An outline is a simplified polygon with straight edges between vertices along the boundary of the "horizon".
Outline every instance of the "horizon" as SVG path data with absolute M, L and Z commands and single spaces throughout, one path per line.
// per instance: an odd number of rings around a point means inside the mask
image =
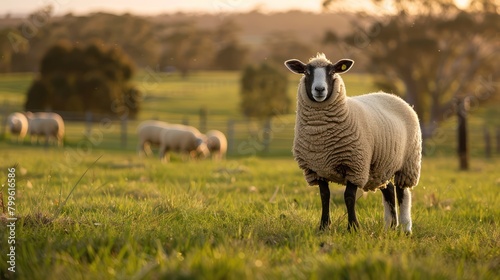
M 65 15 L 69 13 L 79 15 L 100 12 L 104 12 L 118 14 L 128 13 L 137 15 L 150 16 L 181 13 L 194 14 L 246 13 L 253 11 L 258 11 L 264 13 L 276 13 L 294 11 L 298 11 L 316 13 L 321 13 L 330 12 L 322 7 L 323 0 L 304 1 L 302 0 L 277 0 L 270 2 L 265 2 L 261 0 L 191 0 L 187 1 L 165 0 L 144 0 L 139 2 L 133 1 L 126 1 L 112 0 L 104 2 L 100 0 L 88 0 L 84 2 L 72 0 L 8 0 L 4 7 L 4 16 L 19 17 L 25 16 L 39 9 L 49 5 L 53 7 L 53 12 L 55 16 Z M 375 7 L 370 0 L 363 0 L 353 4 L 337 4 L 335 7 L 345 11 L 370 10 L 376 9 L 382 13 L 390 13 L 394 10 L 393 6 L 388 3 L 381 7 Z M 470 0 L 454 0 L 460 8 L 464 8 Z
M 49 5 L 53 7 L 54 15 L 62 15 L 70 13 L 77 14 L 84 14 L 100 12 L 118 13 L 116 14 L 126 13 L 151 16 L 163 14 L 188 13 L 204 13 L 208 14 L 249 12 L 253 10 L 257 10 L 268 13 L 271 12 L 283 12 L 291 10 L 299 10 L 309 12 L 322 12 L 322 0 L 316 0 L 307 2 L 296 0 L 280 0 L 267 3 L 261 0 L 198 0 L 181 1 L 169 0 L 144 0 L 140 2 L 112 0 L 104 2 L 99 0 L 88 0 L 84 2 L 71 0 L 27 0 L 15 1 L 9 0 L 4 7 L 4 15 L 21 16 L 31 13 L 36 10 Z M 311 5 L 312 2 L 316 3 Z

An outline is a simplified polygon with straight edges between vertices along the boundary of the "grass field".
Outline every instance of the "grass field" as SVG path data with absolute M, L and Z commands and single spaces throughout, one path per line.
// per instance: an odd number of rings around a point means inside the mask
M 290 113 L 273 119 L 272 138 L 267 154 L 259 144 L 261 135 L 258 124 L 249 122 L 241 115 L 239 107 L 239 74 L 235 72 L 194 72 L 186 80 L 175 74 L 158 73 L 151 69 L 145 69 L 136 76 L 136 83 L 143 93 L 142 107 L 137 120 L 128 120 L 127 129 L 124 133 L 126 142 L 122 142 L 122 124 L 116 121 L 111 123 L 96 122 L 92 126 L 92 132 L 87 134 L 88 128 L 83 122 L 66 122 L 65 145 L 74 149 L 94 149 L 135 150 L 136 142 L 136 127 L 140 121 L 148 119 L 157 119 L 174 123 L 186 122 L 200 128 L 199 111 L 204 107 L 208 112 L 206 129 L 218 129 L 227 134 L 229 120 L 233 123 L 234 137 L 229 152 L 230 156 L 247 156 L 256 155 L 268 157 L 281 156 L 289 156 L 293 137 L 294 117 L 294 107 Z M 3 122 L 9 112 L 22 110 L 26 92 L 35 74 L 30 73 L 0 75 L 0 140 L 10 138 L 3 132 Z M 490 104 L 480 108 L 473 105 L 469 115 L 469 135 L 470 152 L 473 157 L 484 156 L 484 129 L 487 125 L 494 136 L 496 128 L 500 132 L 500 110 L 498 104 Z M 438 156 L 447 156 L 455 154 L 456 141 L 456 119 L 452 118 L 441 125 L 436 136 L 425 143 L 427 155 Z M 373 77 L 365 74 L 348 74 L 343 77 L 350 96 L 378 90 L 373 85 Z M 290 73 L 289 80 L 288 93 L 291 99 L 295 100 L 298 76 Z
M 143 107 L 138 119 L 127 123 L 127 144 L 122 146 L 119 122 L 105 126 L 94 122 L 90 136 L 84 123 L 68 121 L 64 148 L 11 144 L 7 133 L 0 141 L 0 181 L 4 204 L 8 201 L 8 169 L 16 165 L 15 213 L 17 217 L 15 235 L 16 273 L 8 273 L 10 222 L 4 214 L 0 219 L 0 278 L 35 279 L 500 279 L 500 241 L 499 216 L 500 158 L 483 159 L 482 132 L 483 124 L 498 125 L 498 108 L 477 109 L 471 112 L 469 121 L 472 162 L 470 172 L 459 172 L 454 154 L 455 122 L 451 120 L 443 124 L 437 137 L 430 139 L 425 145 L 433 150 L 424 160 L 420 185 L 414 189 L 413 200 L 414 234 L 408 238 L 398 230 L 384 231 L 382 197 L 380 193 L 370 193 L 359 198 L 357 209 L 362 229 L 356 233 L 348 233 L 342 186 L 332 185 L 331 213 L 333 224 L 329 232 L 321 233 L 317 231 L 321 208 L 318 189 L 307 186 L 290 153 L 295 115 L 290 114 L 274 119 L 270 153 L 263 153 L 239 111 L 238 74 L 231 72 L 195 73 L 187 79 L 146 70 L 135 79 L 144 92 Z M 176 156 L 170 164 L 163 164 L 156 158 L 139 158 L 135 152 L 135 128 L 139 121 L 152 118 L 174 122 L 186 120 L 195 126 L 198 122 L 198 112 L 203 106 L 209 113 L 207 128 L 226 131 L 228 119 L 236 122 L 236 140 L 227 161 L 183 162 Z M 21 110 L 25 92 L 33 74 L 0 75 L 0 112 Z M 370 76 L 352 74 L 345 77 L 350 94 L 354 95 L 373 90 Z M 290 79 L 289 93 L 294 101 L 297 79 Z
M 16 270 L 14 274 L 7 272 L 7 229 L 5 219 L 0 225 L 1 232 L 0 277 L 15 277 L 19 279 L 366 279 L 497 279 L 500 268 L 499 188 L 500 184 L 499 160 L 473 160 L 473 171 L 458 172 L 448 158 L 433 158 L 424 160 L 421 182 L 414 190 L 413 205 L 414 233 L 408 238 L 398 230 L 384 231 L 382 197 L 379 192 L 360 197 L 357 206 L 361 229 L 356 233 L 348 233 L 341 185 L 332 185 L 332 228 L 323 234 L 317 231 L 320 214 L 320 200 L 317 188 L 307 187 L 300 171 L 292 159 L 248 158 L 218 162 L 183 162 L 176 160 L 166 165 L 155 159 L 140 159 L 132 152 L 96 150 L 73 165 L 64 164 L 66 155 L 64 149 L 29 147 L 1 143 L 2 155 L 0 181 L 7 182 L 8 168 L 16 164 L 16 228 L 15 232 Z M 7 202 L 6 186 L 2 185 L 2 192 Z

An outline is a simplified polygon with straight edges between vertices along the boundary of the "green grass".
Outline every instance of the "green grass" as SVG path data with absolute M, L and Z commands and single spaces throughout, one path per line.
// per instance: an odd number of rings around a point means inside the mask
M 228 153 L 233 156 L 250 156 L 254 155 L 270 157 L 279 156 L 291 156 L 290 148 L 292 144 L 294 123 L 295 101 L 292 101 L 292 113 L 273 118 L 272 139 L 268 153 L 264 152 L 261 142 L 262 138 L 262 130 L 257 123 L 248 122 L 241 114 L 239 107 L 239 81 L 240 77 L 238 72 L 194 72 L 185 80 L 177 74 L 156 73 L 150 68 L 137 73 L 135 80 L 137 85 L 143 93 L 142 107 L 137 120 L 130 120 L 127 124 L 126 143 L 122 143 L 121 126 L 118 120 L 108 124 L 102 120 L 93 124 L 90 136 L 86 134 L 87 126 L 81 122 L 66 122 L 65 144 L 75 150 L 97 149 L 135 150 L 136 141 L 136 128 L 139 122 L 148 119 L 157 119 L 174 123 L 187 123 L 200 128 L 199 112 L 202 107 L 208 111 L 207 125 L 206 130 L 217 129 L 228 133 L 228 121 L 233 120 L 234 138 Z M 26 92 L 34 75 L 30 73 L 23 74 L 0 74 L 0 140 L 10 138 L 2 131 L 4 119 L 11 111 L 22 111 Z M 500 129 L 500 113 L 498 104 L 488 104 L 482 107 L 472 106 L 469 116 L 469 136 L 470 152 L 473 157 L 480 157 L 484 155 L 484 140 L 483 131 L 486 124 L 489 128 L 493 138 L 496 129 Z M 456 154 L 456 119 L 452 118 L 440 125 L 437 135 L 425 142 L 427 155 L 438 156 L 448 156 Z M 378 90 L 373 85 L 373 76 L 362 74 L 347 74 L 343 77 L 350 95 L 357 95 Z M 288 93 L 291 100 L 295 100 L 297 85 L 300 76 L 289 73 Z M 493 139 L 493 149 L 497 147 Z
M 0 269 L 2 276 L 20 279 L 498 279 L 500 264 L 499 194 L 497 190 L 500 185 L 499 159 L 487 161 L 475 159 L 470 172 L 457 172 L 454 158 L 425 158 L 421 180 L 413 193 L 414 234 L 408 238 L 398 230 L 384 231 L 382 198 L 380 193 L 370 193 L 358 200 L 357 207 L 361 228 L 357 233 L 348 233 L 341 185 L 332 185 L 331 213 L 333 224 L 329 232 L 321 233 L 317 231 L 320 214 L 320 200 L 317 188 L 307 187 L 295 162 L 289 158 L 253 158 L 231 159 L 221 162 L 183 162 L 176 158 L 170 164 L 161 164 L 157 159 L 139 158 L 134 153 L 95 149 L 81 157 L 68 160 L 68 149 L 43 148 L 0 143 L 3 156 L 0 165 L 0 181 L 7 182 L 7 168 L 17 163 L 16 211 L 19 219 L 16 224 L 16 274 L 6 274 L 6 222 L 0 223 Z M 97 158 L 103 155 L 78 183 L 79 179 Z M 8 196 L 3 185 L 4 202 Z M 63 204 L 76 183 L 74 191 Z
M 356 234 L 348 233 L 342 186 L 332 185 L 331 213 L 333 224 L 329 232 L 317 232 L 321 209 L 318 188 L 307 187 L 290 151 L 293 136 L 294 114 L 288 114 L 274 119 L 269 153 L 263 153 L 256 125 L 245 123 L 239 112 L 239 75 L 234 72 L 193 73 L 188 79 L 144 71 L 135 78 L 144 93 L 143 107 L 138 120 L 127 122 L 127 145 L 121 146 L 120 123 L 93 123 L 90 136 L 84 123 L 66 122 L 65 148 L 10 144 L 8 135 L 0 140 L 0 178 L 3 197 L 7 202 L 7 168 L 17 163 L 16 222 L 16 274 L 7 274 L 7 230 L 5 218 L 0 222 L 0 278 L 39 279 L 423 279 L 498 279 L 500 264 L 499 196 L 497 190 L 500 185 L 500 158 L 482 159 L 482 129 L 484 124 L 497 125 L 498 108 L 473 109 L 470 116 L 471 171 L 459 173 L 454 155 L 455 123 L 451 120 L 441 125 L 440 134 L 425 143 L 433 151 L 424 160 L 421 182 L 414 190 L 413 204 L 414 234 L 409 238 L 397 231 L 384 231 L 382 195 L 373 192 L 359 199 L 357 209 L 362 229 Z M 161 164 L 157 158 L 139 158 L 135 152 L 135 128 L 140 121 L 152 118 L 173 122 L 186 121 L 198 127 L 198 111 L 203 107 L 209 110 L 207 129 L 227 130 L 227 120 L 235 120 L 235 140 L 228 160 L 221 162 L 183 162 L 176 156 L 170 164 Z M 21 110 L 33 74 L 0 75 L 0 109 Z M 374 91 L 370 76 L 349 74 L 344 79 L 351 95 Z M 289 95 L 295 100 L 298 76 L 290 75 Z
M 175 123 L 187 123 L 196 127 L 200 128 L 199 112 L 202 107 L 208 111 L 207 124 L 206 130 L 215 129 L 228 133 L 228 121 L 233 120 L 234 139 L 233 144 L 230 148 L 229 154 L 235 156 L 249 156 L 253 155 L 270 156 L 289 156 L 293 137 L 295 101 L 292 101 L 291 113 L 274 118 L 272 132 L 273 140 L 270 145 L 269 152 L 265 153 L 261 144 L 262 138 L 262 130 L 258 123 L 249 122 L 240 114 L 239 72 L 196 72 L 184 79 L 177 74 L 156 73 L 150 69 L 139 72 L 135 79 L 137 85 L 143 93 L 143 100 L 137 120 L 130 120 L 127 125 L 126 137 L 127 141 L 123 146 L 121 140 L 121 125 L 118 120 L 113 122 L 108 126 L 102 121 L 93 124 L 90 136 L 86 135 L 87 127 L 83 122 L 66 122 L 65 144 L 75 150 L 92 148 L 130 150 L 134 150 L 137 141 L 136 128 L 141 120 L 154 119 Z M 22 111 L 26 93 L 34 74 L 2 74 L 0 78 L 0 123 L 11 111 Z M 353 74 L 345 77 L 350 86 L 350 94 L 356 95 L 365 92 L 373 91 L 370 76 Z M 297 85 L 299 76 L 290 74 L 288 92 L 291 100 L 295 100 Z M 5 135 L 3 139 L 8 139 L 10 135 Z M 0 130 L 0 139 L 4 132 Z

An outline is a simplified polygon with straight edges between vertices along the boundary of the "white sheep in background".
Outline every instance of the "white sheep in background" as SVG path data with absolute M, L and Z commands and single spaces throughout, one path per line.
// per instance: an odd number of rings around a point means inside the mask
M 13 142 L 22 143 L 28 131 L 28 120 L 25 115 L 21 113 L 16 112 L 9 115 L 7 123 L 11 134 L 11 141 Z
M 295 58 L 285 62 L 286 67 L 294 73 L 303 74 L 299 84 L 297 98 L 297 110 L 293 151 L 295 159 L 302 170 L 309 185 L 319 185 L 322 204 L 322 212 L 320 229 L 326 229 L 330 225 L 329 210 L 330 191 L 328 184 L 332 182 L 346 185 L 344 198 L 348 213 L 348 229 L 359 227 L 355 211 L 356 192 L 359 187 L 365 190 L 381 189 L 385 211 L 384 216 L 386 227 L 395 227 L 399 224 L 396 209 L 395 187 L 399 208 L 399 219 L 405 232 L 409 234 L 412 228 L 411 211 L 411 195 L 410 188 L 418 184 L 421 167 L 421 134 L 417 115 L 407 103 L 397 96 L 381 92 L 352 97 L 347 97 L 344 83 L 339 74 L 344 73 L 350 69 L 355 61 L 344 59 L 333 64 L 321 53 L 305 64 Z M 390 181 L 394 176 L 394 185 Z
M 205 142 L 206 141 L 203 135 L 194 128 L 190 127 L 186 128 L 181 126 L 169 126 L 163 130 L 160 137 L 160 141 L 159 156 L 162 161 L 169 161 L 169 152 L 175 152 L 183 155 L 187 155 L 191 158 L 195 158 L 199 154 L 203 158 L 207 157 L 210 153 Z
M 196 135 L 201 134 L 197 129 L 191 126 L 184 125 L 180 124 L 173 124 L 161 121 L 153 120 L 148 120 L 140 123 L 137 129 L 138 137 L 138 144 L 137 148 L 139 155 L 144 155 L 144 154 L 148 156 L 152 155 L 151 147 L 159 147 L 162 133 L 168 128 L 176 128 L 185 130 L 189 130 L 196 134 Z
M 225 156 L 227 151 L 227 140 L 224 134 L 221 132 L 217 130 L 210 130 L 205 134 L 206 136 L 206 143 L 209 150 L 212 156 L 213 161 L 214 160 L 221 160 L 226 157 Z
M 158 121 L 152 120 L 142 122 L 137 128 L 138 138 L 138 144 L 137 149 L 140 156 L 144 154 L 150 156 L 152 153 L 151 146 L 159 147 L 160 143 L 160 136 L 162 132 L 169 124 L 165 122 Z
M 59 146 L 63 146 L 63 139 L 65 131 L 64 121 L 60 115 L 56 113 L 48 112 L 41 112 L 35 113 L 27 112 L 26 115 L 29 124 L 28 127 L 28 132 L 30 135 L 32 144 L 36 143 L 35 142 L 35 137 L 37 141 L 39 136 L 45 137 L 45 145 L 47 145 L 53 140 Z

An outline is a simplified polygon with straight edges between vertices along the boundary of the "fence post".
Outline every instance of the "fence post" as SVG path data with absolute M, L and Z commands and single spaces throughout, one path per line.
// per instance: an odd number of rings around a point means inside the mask
M 9 113 L 8 111 L 9 105 L 7 100 L 4 100 L 3 107 L 0 111 L 1 113 L 2 121 L 1 119 L 1 124 L 0 139 L 5 139 L 6 137 L 7 124 L 8 120 L 7 120 Z
M 228 149 L 228 153 L 230 153 L 233 151 L 235 143 L 234 134 L 234 120 L 230 119 L 227 123 L 227 137 Z
M 491 158 L 491 137 L 490 132 L 487 126 L 485 124 L 484 129 L 484 133 L 485 151 L 485 157 L 487 158 Z
M 207 119 L 208 111 L 206 107 L 201 107 L 199 113 L 200 120 L 199 121 L 199 130 L 203 133 L 205 133 L 207 129 Z
M 86 135 L 91 135 L 92 130 L 92 126 L 93 116 L 92 111 L 88 111 L 86 112 L 85 113 L 86 132 Z
M 467 107 L 466 103 L 469 102 L 465 99 L 459 99 L 458 102 L 457 116 L 458 122 L 457 138 L 458 146 L 457 153 L 458 151 L 460 170 L 469 170 L 469 151 L 467 135 L 468 135 L 467 128 Z
M 127 146 L 127 118 L 126 116 L 122 116 L 120 119 L 121 123 L 121 144 L 122 148 L 126 148 Z
M 189 121 L 188 117 L 184 116 L 184 118 L 182 120 L 182 124 L 188 126 L 189 125 Z
M 500 154 L 500 126 L 497 126 L 496 131 L 496 150 L 497 154 Z

